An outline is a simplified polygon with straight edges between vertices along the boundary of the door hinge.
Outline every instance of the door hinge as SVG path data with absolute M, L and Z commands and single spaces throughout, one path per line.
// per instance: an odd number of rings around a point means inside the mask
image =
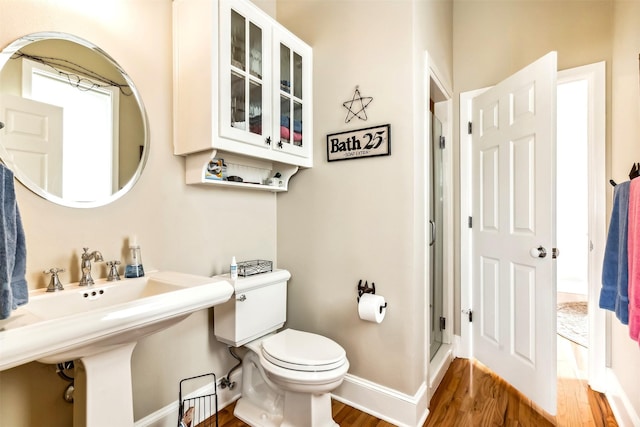
M 439 319 L 440 321 L 440 331 L 442 331 L 446 329 L 446 318 L 441 316 Z
M 468 310 L 462 310 L 462 314 L 463 313 L 468 315 L 468 321 L 471 322 L 473 321 L 472 310 L 470 309 L 466 309 Z
M 472 122 L 469 121 L 468 124 L 468 134 L 471 135 L 472 133 Z
M 468 228 L 472 228 L 472 216 L 469 216 L 468 219 Z
M 439 139 L 439 147 L 440 149 L 444 149 L 445 147 L 445 137 L 441 135 Z

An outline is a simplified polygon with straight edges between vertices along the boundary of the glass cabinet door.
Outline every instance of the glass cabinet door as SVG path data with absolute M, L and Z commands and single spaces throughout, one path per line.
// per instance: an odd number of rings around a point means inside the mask
M 303 97 L 302 78 L 302 57 L 297 53 L 290 50 L 286 45 L 280 43 L 280 144 L 291 144 L 299 146 L 303 146 L 302 117 L 302 101 Z
M 217 98 L 219 99 L 218 117 L 211 117 L 218 122 L 220 139 L 213 144 L 219 149 L 258 157 L 263 157 L 308 167 L 312 165 L 312 49 L 297 37 L 279 25 L 249 2 L 233 0 L 219 0 L 219 48 L 218 59 L 219 81 Z
M 220 135 L 234 140 L 261 146 L 269 147 L 271 141 L 266 139 L 270 136 L 270 119 L 268 103 L 269 68 L 268 57 L 270 51 L 268 23 L 262 23 L 259 16 L 253 16 L 238 3 L 232 6 L 225 3 L 221 5 L 220 78 Z
M 275 74 L 279 77 L 274 87 L 279 88 L 276 92 L 276 103 L 275 112 L 277 122 L 276 129 L 276 144 L 275 149 L 305 157 L 310 156 L 311 120 L 311 79 L 310 54 L 304 45 L 296 46 L 295 41 L 287 41 L 282 38 L 277 40 L 276 50 L 279 51 L 278 70 Z

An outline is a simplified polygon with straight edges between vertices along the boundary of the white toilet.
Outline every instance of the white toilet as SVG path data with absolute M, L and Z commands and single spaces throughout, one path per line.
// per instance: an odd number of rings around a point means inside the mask
M 337 343 L 323 336 L 291 329 L 275 332 L 284 325 L 286 314 L 287 281 L 291 276 L 287 270 L 276 270 L 272 272 L 245 277 L 239 277 L 235 284 L 235 293 L 228 302 L 214 307 L 214 333 L 218 340 L 234 347 L 244 346 L 248 350 L 242 361 L 242 396 L 237 402 L 234 415 L 252 426 L 329 427 L 339 426 L 332 418 L 330 392 L 341 384 L 350 366 L 344 349 Z

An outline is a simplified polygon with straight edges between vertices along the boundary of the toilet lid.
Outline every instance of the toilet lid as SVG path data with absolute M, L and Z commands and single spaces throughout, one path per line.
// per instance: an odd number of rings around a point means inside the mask
M 278 366 L 288 369 L 303 371 L 326 371 L 335 369 L 343 365 L 346 359 L 345 350 L 338 344 L 329 338 L 315 334 L 291 329 L 287 329 L 262 341 L 262 352 L 265 359 Z

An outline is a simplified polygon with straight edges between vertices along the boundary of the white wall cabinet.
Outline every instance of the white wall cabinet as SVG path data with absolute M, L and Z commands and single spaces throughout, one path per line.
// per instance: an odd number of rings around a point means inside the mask
M 206 171 L 210 158 L 233 158 L 234 173 L 248 174 L 243 166 L 254 168 L 257 161 L 264 170 L 247 178 L 254 183 L 261 176 L 271 177 L 279 171 L 284 182 L 276 191 L 286 190 L 288 179 L 301 167 L 311 167 L 313 163 L 312 152 L 312 49 L 252 3 L 245 0 L 174 0 L 174 154 L 187 156 L 187 182 L 192 184 L 239 185 L 206 179 Z M 247 184 L 247 188 L 263 189 L 262 184 Z M 275 191 L 271 185 L 264 188 Z

